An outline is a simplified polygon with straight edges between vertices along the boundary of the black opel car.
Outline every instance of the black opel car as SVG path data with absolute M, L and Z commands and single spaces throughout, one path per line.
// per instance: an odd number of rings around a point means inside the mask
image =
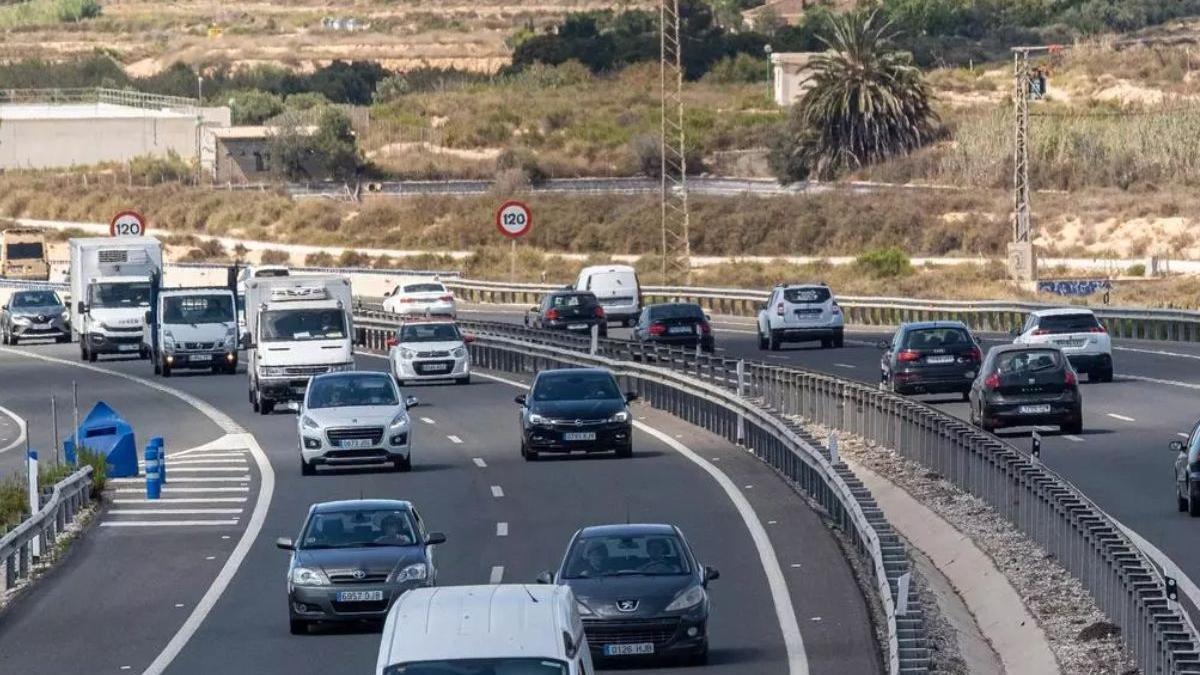
M 698 343 L 704 352 L 714 351 L 714 337 L 706 315 L 701 306 L 693 303 L 665 303 L 646 306 L 642 311 L 632 331 L 632 339 L 639 341 L 682 346 L 694 348 Z
M 569 586 L 576 597 L 588 643 L 595 659 L 628 660 L 639 658 L 682 658 L 697 664 L 706 662 L 708 651 L 707 623 L 711 607 L 706 586 L 719 577 L 718 570 L 699 564 L 678 527 L 664 524 L 628 524 L 586 527 L 574 535 L 557 573 L 543 573 L 537 581 Z
M 907 323 L 900 326 L 891 341 L 884 341 L 880 345 L 885 351 L 881 359 L 881 383 L 884 388 L 900 394 L 924 394 L 957 393 L 967 400 L 972 384 L 978 374 L 982 359 L 981 350 L 965 324 L 955 321 Z
M 533 307 L 525 314 L 525 325 L 542 329 L 589 333 L 593 325 L 598 325 L 600 337 L 607 337 L 607 319 L 603 308 L 593 293 L 584 291 L 555 291 L 545 295 L 539 305 Z
M 535 461 L 541 452 L 594 452 L 615 451 L 618 457 L 632 457 L 632 416 L 627 404 L 636 399 L 636 394 L 620 392 L 616 379 L 609 370 L 596 368 L 572 368 L 541 371 L 536 375 L 528 395 L 518 395 L 515 400 L 521 405 L 520 421 L 522 430 L 521 453 L 526 460 Z
M 1082 401 L 1076 373 L 1061 350 L 1054 346 L 1007 345 L 991 348 L 969 394 L 971 422 L 989 432 L 1000 427 L 1022 427 L 1042 425 L 1058 425 L 1064 433 L 1077 434 L 1082 432 Z

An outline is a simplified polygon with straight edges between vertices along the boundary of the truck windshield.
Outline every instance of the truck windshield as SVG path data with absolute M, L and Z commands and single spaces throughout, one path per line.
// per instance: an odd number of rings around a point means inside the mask
M 167 324 L 196 324 L 233 322 L 234 318 L 232 296 L 216 294 L 208 295 L 171 296 L 164 298 L 162 323 Z
M 135 282 L 133 283 L 99 283 L 91 286 L 91 300 L 90 305 L 94 308 L 121 308 L 128 307 L 149 306 L 150 286 L 149 282 Z
M 341 309 L 293 309 L 266 311 L 262 316 L 261 340 L 265 342 L 298 341 L 332 339 L 341 339 L 346 337 L 345 318 Z
M 17 242 L 6 245 L 6 256 L 8 260 L 27 259 L 43 259 L 44 255 L 44 247 L 42 242 Z
M 567 675 L 567 667 L 565 663 L 552 659 L 508 658 L 488 658 L 486 659 L 455 659 L 404 663 L 391 666 L 384 670 L 384 675 Z

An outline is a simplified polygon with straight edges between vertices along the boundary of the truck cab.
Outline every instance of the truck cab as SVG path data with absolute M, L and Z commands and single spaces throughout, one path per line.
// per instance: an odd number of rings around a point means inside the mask
M 236 372 L 238 360 L 238 332 L 234 291 L 226 287 L 180 288 L 158 290 L 150 310 L 146 314 L 145 342 L 149 346 L 155 374 L 170 377 L 174 369 L 208 369 L 229 374 Z
M 159 240 L 147 237 L 77 239 L 70 240 L 71 326 L 80 344 L 81 359 L 94 362 L 102 354 L 136 355 L 147 359 L 150 351 L 144 341 L 147 311 L 150 307 L 152 278 L 162 274 L 162 249 Z
M 253 278 L 246 281 L 246 321 L 249 338 L 248 362 L 249 398 L 254 411 L 269 415 L 277 403 L 303 400 L 311 376 L 325 373 L 352 370 L 354 365 L 353 354 L 352 293 L 349 279 L 339 275 L 314 275 Z
M 48 281 L 50 271 L 45 249 L 45 237 L 42 231 L 34 229 L 7 229 L 0 232 L 0 277 L 9 279 Z

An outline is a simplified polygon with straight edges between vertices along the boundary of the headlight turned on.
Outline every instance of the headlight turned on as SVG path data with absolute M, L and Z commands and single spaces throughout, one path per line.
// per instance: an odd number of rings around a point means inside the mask
M 625 411 L 619 411 L 613 415 L 609 418 L 609 422 L 620 423 L 628 422 L 630 418 L 630 414 Z

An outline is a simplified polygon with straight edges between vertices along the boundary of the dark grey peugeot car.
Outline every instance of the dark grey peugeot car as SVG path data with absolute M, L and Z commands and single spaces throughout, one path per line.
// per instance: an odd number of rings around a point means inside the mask
M 527 395 L 518 395 L 515 400 L 521 405 L 520 421 L 522 429 L 521 454 L 526 460 L 535 461 L 541 452 L 569 453 L 574 451 L 591 452 L 615 451 L 618 457 L 632 457 L 632 416 L 627 404 L 638 397 L 633 393 L 621 394 L 615 376 L 604 368 L 571 368 L 539 371 Z
M 445 534 L 427 531 L 416 509 L 407 501 L 385 500 L 352 500 L 313 504 L 310 509 L 298 540 L 282 538 L 277 541 L 278 548 L 292 552 L 287 578 L 290 629 L 292 634 L 306 634 L 311 624 L 329 622 L 383 621 L 393 603 L 408 589 L 435 585 L 437 576 L 432 547 L 445 542 Z
M 663 524 L 625 524 L 587 527 L 575 533 L 557 573 L 543 573 L 537 581 L 570 586 L 576 598 L 593 658 L 619 660 L 654 657 L 679 658 L 698 664 L 707 661 L 708 647 L 707 623 L 710 611 L 707 584 L 720 577 L 717 570 L 698 563 L 680 530 L 675 526 Z

